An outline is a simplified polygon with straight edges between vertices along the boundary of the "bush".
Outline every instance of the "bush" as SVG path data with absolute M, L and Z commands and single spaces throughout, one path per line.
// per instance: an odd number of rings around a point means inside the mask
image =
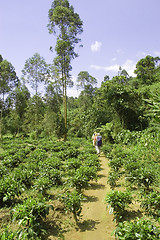
M 143 193 L 143 198 L 144 198 L 141 202 L 141 207 L 144 208 L 147 214 L 154 217 L 155 219 L 159 219 L 160 221 L 160 192 L 155 191 L 145 195 Z
M 109 163 L 109 165 L 112 169 L 113 170 L 116 172 L 118 172 L 121 167 L 122 169 L 123 163 L 123 159 L 120 157 L 116 157 L 112 159 Z
M 68 211 L 72 213 L 73 213 L 74 218 L 77 224 L 78 220 L 77 217 L 79 217 L 81 213 L 82 208 L 81 203 L 81 202 L 83 198 L 81 193 L 80 195 L 77 191 L 69 192 L 71 191 L 67 191 L 67 192 L 60 196 L 60 200 L 64 203 L 64 206 L 67 213 Z
M 10 230 L 9 229 L 7 226 L 3 231 L 4 232 L 0 232 L 0 239 L 3 240 L 16 240 L 17 238 L 17 232 L 13 232 Z
M 75 158 L 68 158 L 65 162 L 65 166 L 68 170 L 77 169 L 81 166 L 82 163 L 79 159 Z
M 119 240 L 156 240 L 160 239 L 160 229 L 152 224 L 152 222 L 148 220 L 140 219 L 138 219 L 132 222 L 127 222 L 119 223 L 117 229 L 116 227 L 115 235 L 116 239 Z
M 33 187 L 34 189 L 38 190 L 38 192 L 42 193 L 44 195 L 46 194 L 46 190 L 49 189 L 55 185 L 60 185 L 62 183 L 61 180 L 61 175 L 59 170 L 55 169 L 50 169 L 47 171 L 46 172 L 44 168 L 44 171 L 41 172 L 39 177 L 35 180 Z
M 110 213 L 114 212 L 114 219 L 118 222 L 123 218 L 125 213 L 125 209 L 132 203 L 132 196 L 130 192 L 123 192 L 115 190 L 116 191 L 112 190 L 111 192 L 107 194 L 105 198 L 105 202 L 107 203 L 110 208 Z
M 116 187 L 116 180 L 117 182 L 120 176 L 120 174 L 119 173 L 114 171 L 110 171 L 108 177 L 108 182 L 110 185 L 112 190 L 113 189 Z
M 76 187 L 76 190 L 79 192 L 81 192 L 82 189 L 87 187 L 89 183 L 90 180 L 97 179 L 97 168 L 93 166 L 91 167 L 83 165 L 82 166 L 75 171 L 74 171 L 71 179 L 71 183 L 73 187 Z
M 115 138 L 115 140 L 117 143 L 121 143 L 127 145 L 133 144 L 137 144 L 138 141 L 141 136 L 141 132 L 139 131 L 140 132 L 136 131 L 132 131 L 123 129 L 123 130 L 118 133 Z
M 15 196 L 19 196 L 22 192 L 23 191 L 24 191 L 23 185 L 19 182 L 18 182 L 14 179 L 13 178 L 11 174 L 10 176 L 2 178 L 1 180 L 0 178 L 0 202 L 3 203 L 3 202 L 7 203 L 11 203 Z
M 47 156 L 46 153 L 46 151 L 42 149 L 36 148 L 38 149 L 33 150 L 35 151 L 30 152 L 30 154 L 28 156 L 29 160 L 35 162 L 37 162 L 45 160 Z
M 45 199 L 43 199 L 35 198 L 37 199 L 29 198 L 22 203 L 24 204 L 18 204 L 15 208 L 11 210 L 11 215 L 12 221 L 18 220 L 20 222 L 18 222 L 21 228 L 21 234 L 25 234 L 28 238 L 29 239 L 34 239 L 38 236 L 43 234 L 44 230 L 43 225 L 43 221 L 49 213 L 49 208 L 53 209 L 53 206 L 49 205 L 48 206 L 45 202 Z

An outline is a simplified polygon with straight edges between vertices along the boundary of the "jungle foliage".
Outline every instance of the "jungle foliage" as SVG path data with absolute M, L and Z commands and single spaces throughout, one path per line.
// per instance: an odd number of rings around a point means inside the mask
M 33 57 L 27 60 L 23 71 L 23 75 L 27 70 L 27 83 L 36 89 L 35 94 L 32 95 L 24 81 L 16 80 L 16 74 L 13 75 L 13 67 L 8 69 L 8 73 L 4 73 L 2 62 L 5 64 L 6 60 L 1 61 L 1 80 L 0 102 L 1 114 L 0 125 L 1 141 L 4 134 L 10 133 L 16 136 L 17 134 L 24 135 L 30 134 L 34 138 L 41 136 L 50 136 L 54 135 L 61 139 L 67 131 L 69 136 L 77 136 L 90 137 L 93 131 L 97 129 L 101 130 L 106 140 L 110 142 L 115 142 L 117 133 L 122 130 L 135 131 L 142 131 L 146 129 L 159 119 L 160 68 L 158 62 L 159 58 L 155 58 L 148 56 L 137 63 L 136 69 L 137 77 L 127 77 L 123 70 L 110 80 L 104 80 L 99 88 L 93 87 L 96 83 L 96 79 L 84 71 L 79 74 L 77 80 L 77 87 L 81 86 L 82 91 L 78 97 L 67 97 L 67 130 L 63 113 L 63 97 L 61 83 L 57 81 L 58 75 L 56 69 L 46 64 L 44 59 L 40 55 L 36 53 Z M 42 81 L 44 86 L 45 92 L 41 93 L 42 85 Z M 147 76 L 150 77 L 150 81 L 147 81 Z M 49 81 L 51 77 L 53 80 Z M 36 75 L 38 69 L 38 75 Z

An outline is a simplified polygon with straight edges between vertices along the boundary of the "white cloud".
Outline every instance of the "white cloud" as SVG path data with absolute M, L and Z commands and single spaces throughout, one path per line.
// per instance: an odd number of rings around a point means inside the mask
M 91 65 L 90 67 L 93 69 L 98 70 L 102 70 L 108 72 L 106 71 L 118 72 L 119 68 L 119 65 L 115 64 L 116 65 L 107 66 L 107 67 L 96 65 Z
M 104 66 L 104 70 L 107 71 L 118 72 L 119 68 L 119 65 L 117 64 L 113 65 L 105 67 Z
M 81 91 L 77 90 L 76 86 L 75 82 L 76 84 L 76 77 L 72 75 L 72 77 L 71 78 L 74 83 L 73 87 L 69 88 L 68 86 L 67 91 L 67 96 L 69 97 L 73 96 L 74 97 L 78 97 L 80 93 L 80 92 Z
M 114 62 L 118 59 L 115 57 L 111 59 L 111 62 Z
M 73 88 L 67 88 L 67 96 L 69 97 L 73 96 L 74 97 L 78 97 L 80 93 L 81 92 L 77 90 L 76 87 L 71 87 Z
M 133 61 L 133 60 L 127 59 L 129 60 L 126 60 L 124 64 L 120 67 L 122 67 L 122 69 L 124 69 L 128 72 L 129 76 L 131 76 L 135 77 L 134 71 L 136 67 L 136 62 Z
M 118 49 L 115 51 L 119 54 L 124 54 L 124 51 L 122 49 Z
M 160 51 L 154 51 L 154 55 L 159 56 L 160 56 Z
M 94 41 L 96 42 L 91 45 L 91 50 L 92 52 L 96 52 L 99 51 L 102 45 L 102 43 L 97 41 Z
M 113 74 L 118 74 L 119 68 L 120 66 L 128 72 L 129 76 L 135 76 L 134 71 L 136 66 L 136 62 L 135 62 L 132 60 L 129 59 L 127 60 L 121 65 L 116 64 L 108 66 L 90 65 L 92 66 L 89 66 L 93 69 L 98 70 L 102 70 L 106 72 L 111 72 Z
M 144 58 L 147 54 L 148 53 L 142 52 L 139 51 L 136 55 L 138 58 Z
M 144 58 L 148 55 L 155 57 L 160 56 L 160 51 L 155 51 L 151 52 L 139 52 L 135 55 L 140 59 Z
M 97 70 L 104 70 L 104 67 L 103 66 L 95 65 L 90 65 L 91 68 Z

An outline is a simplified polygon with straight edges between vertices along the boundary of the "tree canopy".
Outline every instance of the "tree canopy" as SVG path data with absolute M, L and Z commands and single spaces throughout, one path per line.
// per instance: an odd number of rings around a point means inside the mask
M 27 59 L 25 63 L 24 68 L 22 71 L 23 77 L 24 82 L 25 82 L 29 83 L 37 95 L 38 91 L 38 83 L 41 83 L 47 81 L 49 73 L 48 67 L 43 57 L 39 56 L 41 55 L 37 53 L 35 53 L 31 58 Z
M 71 82 L 70 79 L 70 72 L 72 68 L 71 65 L 71 60 L 78 56 L 78 55 L 75 51 L 75 45 L 79 43 L 80 41 L 79 35 L 83 32 L 82 24 L 83 26 L 83 24 L 78 14 L 74 12 L 74 8 L 70 5 L 68 0 L 54 0 L 49 11 L 48 18 L 49 16 L 49 22 L 48 27 L 49 33 L 54 33 L 57 37 L 57 41 L 55 49 L 57 55 L 54 59 L 54 63 L 58 70 L 61 77 L 61 83 L 63 91 L 63 102 L 64 116 L 66 132 L 67 134 L 67 85 Z M 65 134 L 64 138 L 66 139 L 67 135 Z
M 18 85 L 19 80 L 16 74 L 15 69 L 11 63 L 6 60 L 3 60 L 1 56 L 0 67 L 0 94 L 2 94 L 2 97 L 4 100 L 4 96 L 7 92 L 8 94 L 12 89 Z

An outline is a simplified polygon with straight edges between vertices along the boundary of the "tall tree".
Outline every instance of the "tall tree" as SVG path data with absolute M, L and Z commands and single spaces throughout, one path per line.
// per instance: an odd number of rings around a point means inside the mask
M 24 68 L 22 71 L 22 79 L 26 82 L 30 84 L 33 90 L 35 90 L 35 94 L 37 95 L 38 93 L 38 89 L 39 83 L 43 83 L 47 80 L 48 72 L 48 68 L 46 63 L 43 57 L 39 56 L 41 55 L 37 53 L 35 53 L 32 57 L 26 60 Z
M 93 86 L 97 84 L 97 82 L 96 78 L 92 77 L 87 71 L 81 71 L 78 75 L 76 82 L 77 89 L 82 89 L 82 90 L 78 99 L 79 104 L 85 109 L 86 109 L 92 105 L 93 101 L 93 100 L 95 89 Z
M 109 80 L 109 76 L 107 75 L 105 75 L 104 78 L 104 82 L 108 81 Z
M 78 55 L 75 51 L 75 46 L 80 42 L 80 38 L 77 36 L 83 32 L 82 23 L 82 22 L 78 14 L 74 12 L 74 9 L 72 5 L 70 5 L 68 0 L 54 0 L 52 3 L 51 8 L 48 15 L 49 19 L 48 29 L 50 34 L 54 33 L 57 37 L 57 41 L 55 49 L 57 56 L 54 60 L 54 63 L 59 71 L 59 73 L 61 77 L 61 83 L 63 91 L 63 105 L 64 111 L 65 127 L 67 131 L 67 86 L 69 85 L 70 81 L 69 82 L 70 76 L 70 72 L 72 68 L 71 65 L 71 60 L 78 56 Z M 67 132 L 64 136 L 64 140 L 66 140 L 67 136 Z
M 134 72 L 135 73 L 137 74 L 137 77 L 141 84 L 144 85 L 148 85 L 153 84 L 154 81 L 155 83 L 155 75 L 156 65 L 159 59 L 159 57 L 155 57 L 155 58 L 151 56 L 147 55 L 149 56 L 147 56 L 139 61 L 138 62 L 136 65 L 136 68 Z
M 16 74 L 15 69 L 11 63 L 6 60 L 3 60 L 2 56 L 0 54 L 0 95 L 2 95 L 1 106 L 0 124 L 0 139 L 2 139 L 3 120 L 3 112 L 4 102 L 5 94 L 8 94 L 12 89 L 18 85 L 19 80 Z
M 24 68 L 22 71 L 23 74 L 22 79 L 26 82 L 30 84 L 33 90 L 35 90 L 35 97 L 34 95 L 35 106 L 36 107 L 31 110 L 34 110 L 35 122 L 34 129 L 37 133 L 38 135 L 38 119 L 39 109 L 38 111 L 39 105 L 39 100 L 38 91 L 39 83 L 45 83 L 47 80 L 49 76 L 49 73 L 48 66 L 45 61 L 43 57 L 40 56 L 40 54 L 36 53 L 32 57 L 27 60 L 26 60 Z M 37 125 L 37 130 L 36 128 Z
M 0 93 L 2 96 L 3 101 L 4 99 L 5 94 L 8 94 L 12 89 L 18 85 L 19 80 L 16 74 L 15 69 L 11 63 L 6 60 L 2 60 L 0 63 Z
M 27 101 L 27 105 L 26 110 L 24 114 L 24 120 L 23 131 L 26 133 L 31 133 L 32 136 L 36 138 L 42 133 L 43 127 L 43 122 L 45 111 L 45 106 L 44 102 L 40 96 L 39 95 L 35 95 L 28 100 L 30 101 Z
M 120 121 L 122 127 L 126 129 L 133 130 L 141 130 L 145 128 L 147 123 L 146 122 L 143 118 L 143 110 L 141 105 L 142 101 L 142 99 L 141 95 L 136 92 L 135 88 L 128 84 L 120 80 L 124 80 L 124 76 L 114 76 L 111 81 L 105 82 L 102 84 L 100 89 L 99 90 L 101 94 L 101 99 L 102 103 L 100 104 L 104 107 L 102 108 L 108 107 L 105 109 L 110 111 L 110 116 L 113 120 L 115 119 Z M 103 104 L 104 101 L 104 105 L 101 104 Z
M 93 77 L 86 71 L 82 71 L 78 74 L 77 81 L 77 88 L 80 89 L 86 89 L 84 88 L 92 86 L 96 84 L 97 84 L 97 80 Z
M 53 133 L 55 133 L 56 134 L 58 138 L 62 138 L 65 132 L 64 121 L 64 119 L 61 113 L 62 99 L 62 92 L 58 82 L 54 81 L 56 82 L 50 82 L 46 89 L 46 93 L 44 97 L 44 98 L 46 105 L 46 111 L 44 121 L 44 129 L 47 134 L 50 135 Z
M 22 130 L 22 125 L 23 125 L 25 110 L 26 112 L 27 103 L 30 97 L 30 94 L 26 86 L 19 83 L 19 86 L 7 96 L 6 102 L 8 103 L 8 113 L 9 113 L 6 119 L 7 119 L 8 124 L 8 128 L 12 133 L 16 133 Z
M 1 54 L 0 55 L 0 64 L 3 60 L 3 58 Z

